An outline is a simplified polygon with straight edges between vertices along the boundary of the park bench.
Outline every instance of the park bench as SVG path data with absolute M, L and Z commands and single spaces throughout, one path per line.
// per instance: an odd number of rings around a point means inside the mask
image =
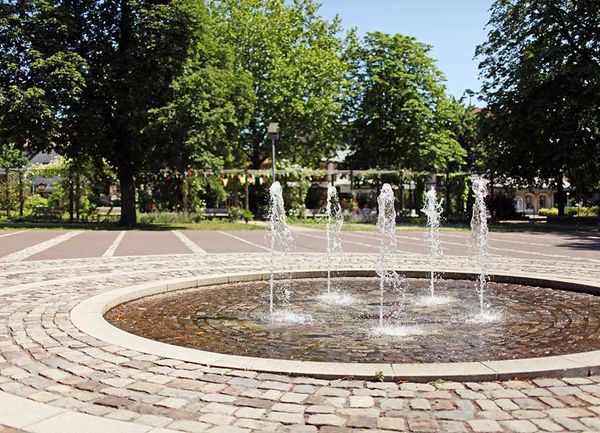
M 59 208 L 55 207 L 47 206 L 36 206 L 33 210 L 32 214 L 32 218 L 38 220 L 60 220 L 62 217 L 63 210 Z
M 203 211 L 203 216 L 207 218 L 225 218 L 229 217 L 229 213 L 227 208 L 206 208 L 204 212 Z
M 304 218 L 323 218 L 328 216 L 323 212 L 323 209 L 316 208 L 314 209 L 305 209 L 304 212 Z
M 98 222 L 103 221 L 109 221 L 113 219 L 118 219 L 121 214 L 121 207 L 104 206 L 102 207 L 96 207 L 91 217 L 91 219 Z

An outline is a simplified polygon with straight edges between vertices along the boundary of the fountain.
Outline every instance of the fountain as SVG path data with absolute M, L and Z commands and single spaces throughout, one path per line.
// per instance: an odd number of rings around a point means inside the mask
M 327 200 L 325 210 L 325 214 L 327 219 L 326 226 L 326 265 L 327 269 L 326 292 L 319 297 L 321 301 L 328 304 L 343 305 L 350 305 L 353 301 L 353 297 L 344 293 L 337 289 L 332 290 L 332 275 L 340 260 L 342 253 L 341 231 L 344 221 L 340 203 L 336 188 L 329 185 L 327 192 Z
M 393 255 L 397 246 L 395 233 L 396 223 L 395 197 L 390 184 L 385 183 L 382 187 L 378 200 L 378 213 L 377 226 L 380 237 L 380 250 L 376 268 L 376 272 L 379 278 L 379 324 L 374 330 L 375 335 L 404 336 L 419 333 L 418 329 L 400 325 L 400 316 L 405 306 L 406 291 L 402 279 L 395 270 Z M 384 320 L 384 300 L 386 292 L 396 293 L 398 308 L 388 316 L 394 321 L 386 324 Z
M 269 215 L 270 279 L 263 281 L 261 265 L 251 264 L 248 274 L 221 275 L 224 283 L 215 283 L 210 276 L 205 285 L 196 275 L 183 290 L 165 292 L 169 285 L 159 285 L 150 297 L 145 287 L 140 298 L 117 306 L 106 314 L 107 319 L 128 332 L 152 339 L 220 354 L 226 360 L 228 356 L 268 358 L 264 364 L 267 372 L 273 358 L 289 363 L 291 369 L 303 368 L 303 361 L 360 363 L 361 372 L 371 363 L 403 363 L 429 364 L 425 370 L 437 371 L 433 362 L 475 362 L 575 354 L 589 350 L 600 350 L 600 296 L 579 292 L 600 290 L 596 287 L 570 286 L 564 291 L 564 281 L 536 279 L 532 284 L 530 276 L 497 274 L 492 281 L 488 275 L 488 237 L 485 180 L 473 179 L 474 202 L 471 247 L 476 273 L 459 268 L 447 273 L 445 279 L 435 278 L 441 256 L 439 233 L 441 205 L 433 188 L 428 192 L 423 210 L 428 219 L 429 266 L 423 271 L 409 267 L 412 277 L 407 279 L 397 274 L 394 196 L 391 186 L 385 183 L 378 198 L 379 211 L 377 224 L 380 250 L 378 254 L 365 254 L 360 261 L 361 268 L 351 265 L 341 277 L 335 273 L 339 271 L 341 215 L 335 189 L 328 190 L 327 257 L 303 255 L 294 274 L 291 267 L 293 239 L 286 221 L 281 186 L 277 181 L 271 187 L 271 211 Z M 352 308 L 333 308 L 316 301 L 320 292 L 332 296 L 340 291 L 353 298 Z M 310 366 L 307 374 L 344 375 L 337 365 Z M 424 292 L 429 299 L 443 296 L 454 301 L 451 308 L 418 302 Z M 265 321 L 265 302 L 257 293 L 269 293 L 269 313 Z M 293 302 L 290 302 L 292 273 L 294 277 Z M 473 296 L 473 275 L 477 296 Z M 278 372 L 282 364 L 272 363 Z
M 488 248 L 488 227 L 487 222 L 488 214 L 485 199 L 487 195 L 487 181 L 479 176 L 472 179 L 472 188 L 475 200 L 473 206 L 471 222 L 471 235 L 470 239 L 471 257 L 473 258 L 474 266 L 478 273 L 478 277 L 475 284 L 475 288 L 479 301 L 479 312 L 472 320 L 479 322 L 493 321 L 499 319 L 499 314 L 494 312 L 489 311 L 488 306 L 485 301 L 486 289 L 489 281 L 488 268 L 489 257 Z
M 274 321 L 285 322 L 303 323 L 310 319 L 310 317 L 300 314 L 295 313 L 289 310 L 291 294 L 291 273 L 288 268 L 287 263 L 287 259 L 294 245 L 294 241 L 293 236 L 286 222 L 286 216 L 281 185 L 278 181 L 274 181 L 270 188 L 269 216 L 268 214 L 269 226 L 268 236 L 269 240 L 269 258 L 270 268 L 269 291 L 269 308 L 270 320 Z M 281 277 L 276 280 L 280 282 L 279 290 L 282 307 L 275 310 L 276 276 L 278 272 Z M 281 271 L 277 272 L 276 267 L 276 261 L 280 266 Z
M 426 236 L 425 242 L 428 248 L 429 280 L 429 296 L 423 296 L 417 301 L 423 305 L 440 305 L 451 301 L 450 297 L 436 295 L 435 288 L 437 278 L 436 271 L 439 261 L 443 255 L 439 233 L 442 211 L 443 213 L 442 203 L 442 199 L 437 199 L 436 189 L 432 186 L 425 196 L 425 202 L 424 207 L 420 210 L 427 216 L 427 224 L 428 230 Z

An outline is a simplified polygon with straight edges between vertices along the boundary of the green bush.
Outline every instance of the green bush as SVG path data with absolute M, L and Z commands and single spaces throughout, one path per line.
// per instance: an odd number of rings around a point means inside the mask
M 571 207 L 565 207 L 565 215 L 587 217 L 598 216 L 598 206 L 586 207 L 582 207 L 584 206 L 578 207 L 575 206 Z
M 140 213 L 137 221 L 141 224 L 173 224 L 196 223 L 202 222 L 205 218 L 202 214 L 198 213 L 187 215 L 183 213 L 167 212 L 155 212 L 151 213 Z
M 24 215 L 31 215 L 36 207 L 48 207 L 49 204 L 48 199 L 37 194 L 33 194 L 26 197 L 24 203 Z
M 228 209 L 229 220 L 234 221 L 244 220 L 246 223 L 254 218 L 253 213 L 249 210 L 231 205 Z
M 550 208 L 552 209 L 544 208 L 540 208 L 538 212 L 539 215 L 542 216 L 557 216 L 558 214 L 558 209 L 556 208 Z

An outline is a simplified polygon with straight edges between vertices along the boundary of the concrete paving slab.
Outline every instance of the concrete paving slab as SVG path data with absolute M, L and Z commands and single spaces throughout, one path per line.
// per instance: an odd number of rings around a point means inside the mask
M 140 256 L 160 254 L 192 254 L 188 247 L 170 231 L 128 231 L 120 244 L 116 250 L 114 256 Z
M 153 427 L 130 422 L 108 419 L 96 416 L 70 411 L 64 413 L 44 420 L 28 426 L 27 431 L 34 433 L 104 433 L 113 432 L 142 433 L 149 432 Z
M 86 257 L 101 257 L 106 250 L 118 235 L 119 231 L 86 231 L 75 237 L 34 255 L 30 256 L 25 260 L 51 260 Z
M 17 233 L 9 237 L 0 238 L 0 259 L 8 255 L 41 243 L 53 238 L 58 237 L 66 232 L 63 230 L 30 230 Z
M 1 391 L 0 392 L 0 425 L 4 425 L 15 428 L 22 428 L 29 425 L 57 415 L 65 413 L 67 409 L 59 408 L 36 402 Z

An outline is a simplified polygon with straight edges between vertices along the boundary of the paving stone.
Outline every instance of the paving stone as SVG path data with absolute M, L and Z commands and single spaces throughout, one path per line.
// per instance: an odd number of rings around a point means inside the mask
M 410 407 L 414 410 L 430 410 L 431 408 L 431 403 L 426 399 L 412 399 L 410 402 Z
M 433 420 L 418 418 L 412 418 L 407 420 L 408 424 L 408 427 L 411 432 L 422 433 L 437 432 L 440 430 L 440 426 L 438 422 Z
M 406 420 L 402 418 L 385 417 L 381 417 L 377 419 L 377 428 L 384 430 L 401 431 L 405 431 L 407 426 Z
M 366 408 L 373 407 L 374 405 L 374 401 L 372 397 L 368 396 L 350 396 L 349 399 L 350 406 L 356 408 Z
M 288 427 L 288 432 L 291 433 L 317 433 L 318 430 L 316 426 L 306 425 L 293 425 Z
M 545 411 L 549 416 L 554 418 L 557 417 L 569 417 L 573 418 L 582 417 L 588 417 L 594 415 L 589 411 L 582 408 L 562 408 L 558 409 L 549 409 Z
M 533 433 L 538 431 L 538 426 L 529 421 L 525 420 L 508 420 L 506 421 L 500 421 L 500 425 L 506 430 L 510 432 L 527 433 Z
M 556 432 L 564 431 L 562 426 L 558 424 L 549 419 L 534 419 L 530 421 L 543 431 Z
M 586 426 L 580 422 L 572 418 L 562 417 L 556 417 L 552 419 L 556 423 L 560 425 L 569 431 L 583 431 L 588 430 Z
M 467 429 L 465 425 L 461 422 L 455 421 L 441 421 L 441 431 L 447 433 L 466 433 Z
M 205 423 L 216 425 L 227 425 L 232 424 L 235 420 L 235 418 L 231 416 L 215 413 L 206 413 L 199 417 L 198 421 Z
M 280 431 L 281 424 L 280 423 L 265 421 L 261 421 L 253 419 L 240 419 L 234 422 L 234 426 L 243 428 L 247 428 L 257 432 L 273 432 Z
M 401 399 L 381 399 L 380 401 L 379 399 L 379 404 L 382 410 L 382 411 L 393 410 L 401 410 L 405 405 L 405 400 Z
M 156 427 L 164 427 L 173 422 L 174 421 L 170 418 L 149 414 L 145 414 L 136 418 L 135 421 L 137 423 L 151 426 Z
M 234 414 L 235 417 L 242 418 L 246 418 L 259 419 L 266 413 L 266 409 L 259 409 L 247 407 L 243 407 L 243 408 L 238 409 Z
M 300 424 L 304 423 L 304 415 L 300 413 L 276 412 L 269 412 L 267 415 L 267 420 L 271 421 L 278 422 L 285 424 Z
M 341 426 L 345 424 L 345 420 L 341 417 L 331 414 L 316 414 L 308 417 L 307 423 L 310 424 L 320 426 L 324 425 L 324 426 L 328 425 L 333 426 Z
M 492 420 L 472 420 L 467 422 L 473 431 L 477 433 L 490 432 L 501 432 L 502 430 L 501 426 L 496 421 Z
M 196 422 L 198 421 L 184 420 L 178 420 L 168 425 L 168 428 L 175 430 L 178 430 L 190 433 L 200 433 L 206 431 L 211 425 L 206 423 Z
M 377 426 L 377 417 L 359 416 L 350 416 L 345 424 L 349 427 L 362 428 L 367 428 L 372 429 Z
M 566 386 L 565 382 L 562 381 L 558 379 L 548 378 L 541 378 L 539 379 L 533 379 L 532 382 L 538 386 L 541 387 L 549 387 Z

